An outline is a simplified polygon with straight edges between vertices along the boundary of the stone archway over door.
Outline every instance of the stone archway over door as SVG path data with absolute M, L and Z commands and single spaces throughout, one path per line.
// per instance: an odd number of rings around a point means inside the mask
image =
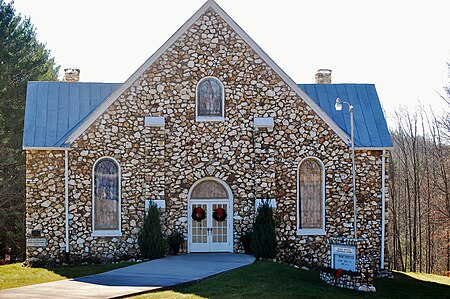
M 188 216 L 189 214 L 188 252 L 233 252 L 233 199 L 231 190 L 225 182 L 216 178 L 204 178 L 193 184 L 189 193 Z M 218 208 L 223 208 L 227 213 L 227 218 L 223 221 L 216 221 L 213 217 L 213 211 Z M 201 221 L 194 220 L 191 216 L 193 211 L 198 207 L 203 209 L 206 214 L 206 218 Z

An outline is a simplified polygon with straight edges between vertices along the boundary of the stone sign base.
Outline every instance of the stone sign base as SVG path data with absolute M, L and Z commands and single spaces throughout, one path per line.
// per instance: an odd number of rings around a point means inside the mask
M 331 238 L 328 240 L 329 250 L 329 258 L 328 271 L 323 270 L 320 274 L 320 279 L 332 285 L 343 288 L 353 289 L 361 291 L 366 291 L 375 292 L 376 290 L 373 285 L 374 273 L 373 264 L 371 260 L 366 257 L 369 256 L 367 249 L 368 240 L 360 239 L 337 238 Z M 352 253 L 351 248 L 356 248 L 355 265 L 353 270 L 351 263 L 349 263 L 350 259 L 347 261 L 341 258 L 339 265 L 349 266 L 349 269 L 342 269 L 338 270 L 345 272 L 340 275 L 336 275 L 337 268 L 332 261 L 333 261 L 333 246 L 335 249 L 337 245 L 341 245 L 343 249 L 350 248 L 348 253 Z
M 353 289 L 357 289 L 361 286 L 366 284 L 362 281 L 362 277 L 361 276 L 353 277 L 349 275 L 344 274 L 340 277 L 336 279 L 333 273 L 321 272 L 320 275 L 320 279 L 332 285 L 343 288 Z

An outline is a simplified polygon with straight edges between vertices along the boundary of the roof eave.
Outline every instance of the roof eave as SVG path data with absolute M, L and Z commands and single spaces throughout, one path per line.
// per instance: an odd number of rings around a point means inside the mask
M 382 147 L 355 147 L 355 150 L 392 150 L 395 148 L 392 146 L 385 147 L 381 146 Z
M 71 149 L 70 146 L 64 147 L 48 147 L 42 146 L 38 147 L 34 146 L 23 146 L 23 150 L 43 150 L 41 151 L 49 150 L 53 151 L 54 150 L 69 150 Z

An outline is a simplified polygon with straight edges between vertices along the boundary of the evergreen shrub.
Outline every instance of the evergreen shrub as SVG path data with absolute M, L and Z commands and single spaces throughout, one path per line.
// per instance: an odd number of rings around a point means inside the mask
M 160 258 L 165 256 L 167 251 L 167 243 L 163 235 L 161 227 L 160 218 L 160 211 L 155 203 L 151 202 L 146 216 L 144 220 L 144 225 L 141 229 L 139 233 L 138 239 L 138 243 L 142 257 L 142 258 L 147 259 L 155 259 Z
M 269 206 L 270 199 L 262 200 L 262 204 L 258 207 L 257 211 L 257 215 L 255 221 L 253 225 L 252 242 L 251 248 L 254 255 L 257 259 L 264 258 L 268 258 L 273 259 L 276 255 L 276 239 L 275 224 L 275 220 L 273 216 L 273 209 Z

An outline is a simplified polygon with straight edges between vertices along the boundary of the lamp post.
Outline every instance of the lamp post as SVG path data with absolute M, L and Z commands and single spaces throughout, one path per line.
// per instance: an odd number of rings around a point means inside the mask
M 354 238 L 356 241 L 357 237 L 357 215 L 356 198 L 355 167 L 355 156 L 354 135 L 354 122 L 353 107 L 350 103 L 345 101 L 341 101 L 340 98 L 336 98 L 335 108 L 338 112 L 342 110 L 342 104 L 344 104 L 348 105 L 349 109 L 351 126 L 351 140 L 352 162 L 352 180 L 353 198 L 354 220 Z

